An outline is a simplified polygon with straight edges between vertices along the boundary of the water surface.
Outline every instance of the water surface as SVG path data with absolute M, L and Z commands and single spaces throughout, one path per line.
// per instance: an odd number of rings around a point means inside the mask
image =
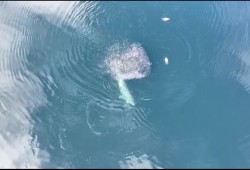
M 96 2 L 32 2 L 0 2 L 0 9 L 0 145 L 0 168 L 7 168 L 250 168 L 250 163 L 250 61 L 249 38 L 250 10 L 250 2 Z M 125 107 L 124 102 L 119 96 L 118 84 L 103 66 L 109 47 L 124 41 L 141 44 L 152 63 L 150 75 L 142 79 L 127 80 L 126 83 L 137 104 L 133 107 Z M 171 18 L 168 22 L 162 22 L 161 17 Z M 164 62 L 165 56 L 170 60 L 168 66 Z

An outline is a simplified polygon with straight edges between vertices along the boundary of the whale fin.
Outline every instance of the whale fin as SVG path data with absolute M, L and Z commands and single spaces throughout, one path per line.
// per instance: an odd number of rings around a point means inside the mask
M 119 81 L 118 79 L 118 84 L 121 95 L 119 98 L 121 98 L 125 100 L 126 102 L 127 103 L 133 106 L 135 106 L 135 103 L 133 97 L 130 92 L 125 82 L 125 81 L 120 79 Z

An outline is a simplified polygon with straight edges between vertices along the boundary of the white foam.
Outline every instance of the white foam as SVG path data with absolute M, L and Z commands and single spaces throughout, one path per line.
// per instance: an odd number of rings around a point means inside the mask
M 132 154 L 128 156 L 123 160 L 119 161 L 120 168 L 125 169 L 163 169 L 163 168 L 153 162 L 147 154 L 143 154 L 139 156 L 137 156 Z M 157 161 L 158 161 L 156 157 L 151 158 Z

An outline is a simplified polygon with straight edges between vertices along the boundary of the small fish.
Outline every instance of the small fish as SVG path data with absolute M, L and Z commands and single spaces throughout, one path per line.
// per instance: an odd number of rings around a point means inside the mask
M 165 22 L 166 22 L 170 20 L 170 18 L 166 17 L 161 18 L 161 20 Z

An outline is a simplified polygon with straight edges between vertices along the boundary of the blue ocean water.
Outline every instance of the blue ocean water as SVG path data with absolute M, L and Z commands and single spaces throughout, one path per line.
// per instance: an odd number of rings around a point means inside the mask
M 227 2 L 223 1 L 197 2 L 153 2 L 148 1 L 108 2 L 101 1 L 79 2 L 26 1 L 28 2 L 0 2 L 0 9 L 0 152 L 0 168 L 7 168 L 250 168 L 250 50 L 249 46 L 250 2 Z M 151 64 L 151 73 L 142 79 L 124 80 L 135 101 L 135 106 L 128 106 L 121 97 L 117 81 L 108 71 L 104 61 L 109 55 L 108 51 L 113 47 L 124 42 L 140 44 L 146 52 Z M 169 59 L 169 64 L 164 63 L 165 56 Z M 165 22 L 162 17 L 167 17 L 171 19 Z M 137 74 L 131 71 L 130 75 Z

